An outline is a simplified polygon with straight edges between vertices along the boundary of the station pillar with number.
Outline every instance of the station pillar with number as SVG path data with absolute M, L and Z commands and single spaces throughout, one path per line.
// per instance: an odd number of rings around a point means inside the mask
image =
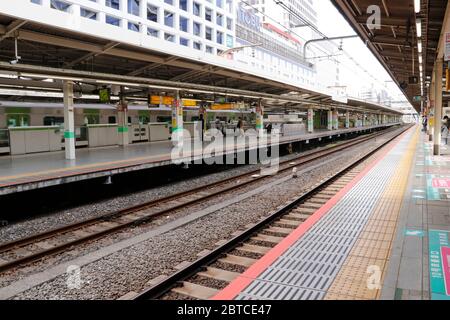
M 332 116 L 333 122 L 333 128 L 334 130 L 338 130 L 339 128 L 339 114 L 338 110 L 334 110 L 333 113 L 333 118 Z
M 308 133 L 313 133 L 314 131 L 314 110 L 312 109 L 308 109 L 307 116 L 307 129 Z
M 443 73 L 443 60 L 444 59 L 440 58 L 436 60 L 435 68 L 436 76 L 437 77 L 435 83 L 434 92 L 435 90 L 435 102 L 434 107 L 435 105 L 434 120 L 434 135 L 433 139 L 434 145 L 434 155 L 439 156 L 441 152 L 440 150 L 441 146 L 441 138 L 442 114 L 443 110 L 442 109 L 442 102 L 443 98 L 442 91 L 442 85 L 441 76 Z
M 73 90 L 73 82 L 69 81 L 64 81 L 63 85 L 64 97 L 64 128 L 65 150 L 65 159 L 72 160 L 76 159 L 75 149 L 76 143 L 75 131 L 74 118 L 74 106 L 73 97 L 74 99 Z
M 256 107 L 256 129 L 258 133 L 258 136 L 261 137 L 264 135 L 264 118 L 263 120 L 264 114 L 264 110 L 261 101 L 258 101 L 258 103 Z
M 184 126 L 183 125 L 183 111 L 182 100 L 180 99 L 179 92 L 177 92 L 172 104 L 172 141 L 174 145 L 178 145 L 178 144 L 183 142 L 184 138 L 183 133 Z
M 118 145 L 123 146 L 125 146 L 129 144 L 129 137 L 128 116 L 128 105 L 125 99 L 121 97 L 120 101 L 117 108 L 118 112 Z
M 333 130 L 333 111 L 331 110 L 330 109 L 327 113 L 327 129 L 329 130 Z
M 348 111 L 346 111 L 345 127 L 346 129 L 350 128 L 350 112 Z

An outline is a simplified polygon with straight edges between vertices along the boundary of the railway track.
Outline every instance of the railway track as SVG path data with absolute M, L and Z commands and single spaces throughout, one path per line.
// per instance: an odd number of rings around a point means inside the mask
M 329 200 L 334 196 L 363 170 L 363 162 L 372 156 L 408 129 L 405 129 L 365 156 L 321 182 L 311 190 L 278 210 L 233 238 L 172 275 L 166 277 L 133 298 L 137 300 L 160 299 L 170 300 L 175 299 L 199 299 L 203 300 L 210 299 L 279 243 L 303 223 Z
M 114 212 L 92 218 L 7 243 L 0 245 L 0 273 L 64 251 L 71 248 L 122 230 L 126 228 L 147 223 L 158 217 L 208 200 L 216 196 L 236 190 L 270 177 L 260 175 L 259 169 L 186 191 Z M 293 160 L 281 162 L 277 174 L 288 172 L 297 167 L 338 152 L 350 147 L 355 146 L 395 130 L 393 129 L 364 136 L 336 145 L 319 150 L 314 150 L 306 153 Z

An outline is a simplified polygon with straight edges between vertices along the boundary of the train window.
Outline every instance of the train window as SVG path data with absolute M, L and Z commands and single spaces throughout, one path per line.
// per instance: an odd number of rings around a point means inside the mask
M 30 122 L 30 116 L 27 114 L 8 114 L 7 117 L 7 126 L 9 127 L 28 126 L 29 126 Z
M 116 117 L 114 116 L 109 116 L 108 119 L 108 124 L 114 124 L 118 123 L 116 121 Z
M 169 122 L 169 124 L 172 120 L 171 116 L 158 116 L 157 118 L 157 122 Z
M 150 121 L 150 120 L 149 116 L 148 116 L 143 115 L 139 116 L 139 123 L 142 125 L 148 124 Z
M 84 120 L 85 124 L 99 124 L 100 122 L 100 116 L 98 115 L 92 114 L 88 114 L 84 116 Z
M 51 126 L 60 125 L 64 124 L 64 117 L 60 117 L 46 116 L 43 120 L 43 125 L 46 126 Z

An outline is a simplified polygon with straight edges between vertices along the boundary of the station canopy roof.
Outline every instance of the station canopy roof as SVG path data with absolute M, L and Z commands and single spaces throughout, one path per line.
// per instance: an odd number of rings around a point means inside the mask
M 331 0 L 346 19 L 389 73 L 417 111 L 421 112 L 421 101 L 414 98 L 421 96 L 419 65 L 418 56 L 418 41 L 416 29 L 416 17 L 421 19 L 423 55 L 424 81 L 430 80 L 436 58 L 436 53 L 448 0 L 421 0 L 421 10 L 419 14 L 415 13 L 413 0 L 397 0 L 393 1 L 381 0 Z M 379 29 L 370 28 L 368 24 L 369 15 L 366 10 L 373 5 L 377 5 L 381 10 L 381 24 Z M 419 83 L 414 83 L 410 78 L 416 76 Z
M 57 29 L 47 24 L 16 19 L 0 13 L 0 72 L 10 76 L 0 77 L 0 88 L 23 90 L 27 89 L 57 91 L 62 89 L 61 80 L 72 78 L 77 84 L 74 89 L 86 94 L 95 93 L 98 88 L 107 84 L 116 84 L 127 88 L 128 97 L 146 97 L 151 90 L 165 91 L 172 88 L 197 94 L 212 94 L 242 97 L 248 99 L 263 99 L 268 106 L 298 106 L 304 108 L 308 106 L 336 107 L 344 104 L 335 101 L 328 94 L 233 69 L 223 63 L 217 65 L 161 52 L 80 33 L 66 29 Z M 18 64 L 10 64 L 15 55 L 15 36 L 18 40 L 18 50 L 21 58 Z M 377 109 L 387 113 L 400 114 L 397 110 L 384 107 L 374 106 L 373 110 Z M 366 106 L 355 106 L 355 110 L 371 110 Z M 44 81 L 47 75 L 56 81 Z M 18 99 L 18 96 L 11 95 L 10 99 Z

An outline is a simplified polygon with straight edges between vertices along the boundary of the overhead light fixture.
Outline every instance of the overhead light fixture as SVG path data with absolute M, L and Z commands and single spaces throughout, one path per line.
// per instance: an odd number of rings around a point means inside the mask
M 418 52 L 421 53 L 422 53 L 422 48 L 423 50 L 422 46 L 422 42 L 419 38 L 418 43 Z
M 418 18 L 416 20 L 416 25 L 417 37 L 420 38 L 422 37 L 422 29 L 421 20 L 422 19 Z
M 130 86 L 139 87 L 140 85 L 135 83 L 121 82 L 112 81 L 104 80 L 95 80 L 96 83 L 107 84 L 113 85 L 126 86 Z
M 419 55 L 418 60 L 419 60 L 419 64 L 422 64 L 423 63 L 423 59 L 421 55 Z
M 422 64 L 419 65 L 419 70 L 421 74 L 421 78 L 422 78 L 423 68 Z
M 414 0 L 414 3 L 415 13 L 419 13 L 421 10 L 421 1 L 419 0 Z
M 80 78 L 67 77 L 63 76 L 59 76 L 43 74 L 24 73 L 20 73 L 20 76 L 24 77 L 35 78 L 49 79 L 60 80 L 65 80 L 70 81 L 81 82 L 84 80 Z

